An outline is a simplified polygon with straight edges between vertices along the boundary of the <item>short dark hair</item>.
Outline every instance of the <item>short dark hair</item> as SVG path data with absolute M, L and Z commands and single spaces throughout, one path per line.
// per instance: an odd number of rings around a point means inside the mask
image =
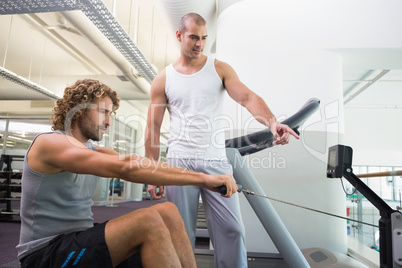
M 183 33 L 185 32 L 186 28 L 186 22 L 191 19 L 193 21 L 198 25 L 206 25 L 206 22 L 204 18 L 200 15 L 196 13 L 188 13 L 182 17 L 180 21 L 179 30 Z

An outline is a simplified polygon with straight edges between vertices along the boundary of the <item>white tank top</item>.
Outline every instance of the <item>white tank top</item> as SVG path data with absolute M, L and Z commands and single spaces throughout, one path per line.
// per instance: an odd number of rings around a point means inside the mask
M 201 70 L 196 73 L 188 75 L 182 74 L 176 71 L 171 63 L 166 69 L 166 80 L 165 91 L 168 103 L 168 110 L 170 114 L 170 137 L 168 143 L 168 158 L 180 158 L 210 160 L 222 160 L 226 159 L 225 145 L 225 135 L 224 130 L 221 125 L 229 125 L 222 116 L 223 100 L 225 91 L 222 82 L 215 68 L 214 62 L 214 58 L 208 57 L 206 63 Z

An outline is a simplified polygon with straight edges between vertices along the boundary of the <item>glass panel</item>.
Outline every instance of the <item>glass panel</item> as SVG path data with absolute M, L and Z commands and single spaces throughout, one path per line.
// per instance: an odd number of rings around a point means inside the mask
M 107 136 L 105 140 L 106 144 L 116 151 L 120 154 L 128 154 L 133 153 L 134 149 L 132 146 L 133 137 L 135 130 L 131 127 L 120 121 L 115 118 L 114 122 L 107 132 Z M 116 203 L 128 200 L 132 200 L 131 193 L 132 183 L 122 180 L 118 178 L 111 178 L 109 182 L 109 199 L 108 199 L 110 203 Z M 112 140 L 108 140 L 112 136 Z
M 385 200 L 394 200 L 393 195 L 393 180 L 394 180 L 393 176 L 386 176 L 384 177 L 380 177 L 381 181 L 381 192 L 380 196 Z M 392 167 L 380 167 L 380 172 L 387 172 L 392 171 Z
M 394 176 L 394 193 L 395 199 L 393 200 L 396 200 L 399 207 L 402 209 L 402 176 Z M 392 170 L 397 171 L 398 171 L 402 170 L 402 167 L 396 167 Z
M 379 177 L 375 177 L 373 178 L 368 178 L 367 181 L 368 182 L 367 184 L 371 189 L 373 191 L 378 195 L 381 196 L 381 180 Z M 375 173 L 380 172 L 380 167 L 375 167 L 369 166 L 368 169 L 368 173 Z
M 379 247 L 379 229 L 378 227 L 374 227 L 366 224 L 362 224 L 362 229 L 363 239 L 362 243 L 368 247 L 378 249 Z M 373 206 L 369 201 L 365 200 L 363 202 L 362 221 L 365 223 L 371 224 L 377 226 L 378 226 L 380 217 L 378 209 Z
M 379 251 L 379 228 L 375 226 L 379 226 L 380 212 L 370 202 L 363 197 L 360 201 L 358 193 L 347 197 L 347 207 L 348 215 L 350 219 L 363 222 L 361 223 L 352 221 L 348 221 L 348 235 L 359 240 L 360 243 Z M 401 195 L 402 189 L 402 180 L 401 176 L 385 176 L 381 177 L 377 177 L 361 178 L 367 185 L 393 209 L 397 209 L 397 206 L 402 207 Z M 402 167 L 389 167 L 367 166 L 354 166 L 353 170 L 355 174 L 362 174 L 402 170 Z M 347 185 L 345 188 L 348 189 Z

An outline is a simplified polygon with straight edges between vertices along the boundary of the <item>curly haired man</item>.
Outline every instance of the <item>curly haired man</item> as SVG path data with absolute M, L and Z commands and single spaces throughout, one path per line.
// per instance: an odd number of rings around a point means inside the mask
M 218 192 L 220 186 L 227 185 L 228 193 L 223 197 L 229 197 L 238 189 L 230 175 L 209 175 L 158 164 L 153 160 L 131 155 L 120 155 L 111 149 L 97 146 L 90 141 L 100 141 L 105 131 L 110 125 L 110 116 L 119 108 L 119 99 L 115 91 L 96 80 L 85 79 L 77 81 L 74 85 L 67 87 L 62 98 L 58 100 L 53 111 L 53 132 L 39 134 L 33 141 L 26 153 L 22 178 L 21 223 L 20 241 L 17 248 L 22 267 L 142 267 L 156 267 L 162 264 L 166 267 L 196 267 L 195 258 L 183 222 L 175 205 L 168 202 L 158 204 L 151 207 L 134 211 L 128 214 L 94 226 L 91 209 L 92 197 L 95 192 L 99 177 L 112 177 L 140 183 L 171 185 L 196 185 Z

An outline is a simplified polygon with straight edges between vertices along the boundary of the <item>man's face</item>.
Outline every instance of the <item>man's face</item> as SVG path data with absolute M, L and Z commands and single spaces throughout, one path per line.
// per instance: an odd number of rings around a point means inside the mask
M 93 140 L 94 141 L 98 141 L 102 140 L 104 134 L 107 129 L 110 125 L 110 117 L 113 110 L 113 102 L 109 97 L 105 97 L 105 98 L 97 100 L 96 102 L 92 104 L 90 109 L 77 120 L 78 126 L 80 129 L 81 134 L 84 138 Z
M 183 54 L 187 57 L 192 59 L 196 59 L 200 58 L 205 47 L 207 38 L 207 29 L 206 25 L 198 25 L 191 20 L 186 21 L 186 29 L 184 33 L 178 31 L 177 36 L 181 44 L 181 49 Z

